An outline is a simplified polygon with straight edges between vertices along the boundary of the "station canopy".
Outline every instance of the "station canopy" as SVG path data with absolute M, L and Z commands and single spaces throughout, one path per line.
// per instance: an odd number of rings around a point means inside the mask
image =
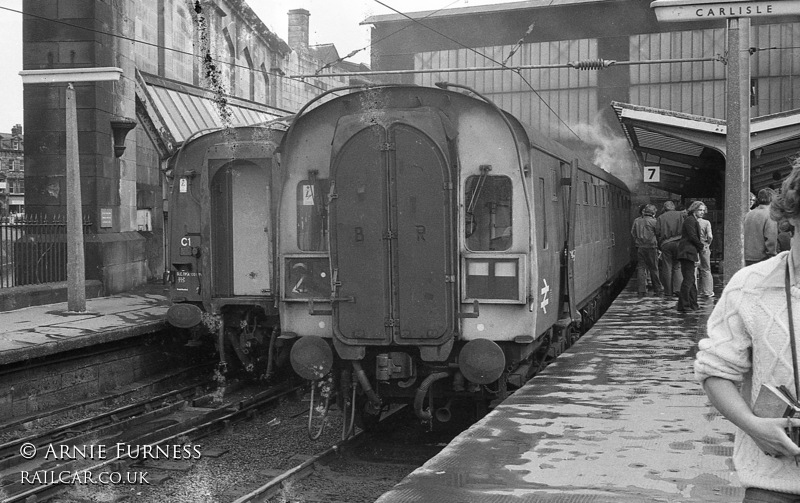
M 136 87 L 137 105 L 137 116 L 158 149 L 162 158 L 170 157 L 187 139 L 200 132 L 217 129 L 228 126 L 243 126 L 263 123 L 288 115 L 286 111 L 228 95 L 219 96 L 209 90 L 153 75 L 137 71 Z
M 701 196 L 724 191 L 724 177 L 727 127 L 725 120 L 617 102 L 612 102 L 612 106 L 642 170 L 649 166 L 659 166 L 660 181 L 651 184 L 656 188 L 687 197 Z M 793 110 L 751 119 L 750 158 L 750 175 L 751 189 L 755 192 L 763 188 L 778 188 L 785 177 L 789 174 L 791 162 L 800 152 L 800 109 Z

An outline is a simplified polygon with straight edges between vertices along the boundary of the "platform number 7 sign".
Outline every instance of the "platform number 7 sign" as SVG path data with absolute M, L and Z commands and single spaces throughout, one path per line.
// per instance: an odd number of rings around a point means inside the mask
M 657 166 L 644 166 L 644 182 L 649 183 L 653 183 L 660 182 L 660 166 L 656 165 Z

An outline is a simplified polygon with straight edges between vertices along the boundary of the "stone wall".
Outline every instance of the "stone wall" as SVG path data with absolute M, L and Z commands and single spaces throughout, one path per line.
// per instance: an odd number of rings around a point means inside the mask
M 187 358 L 183 340 L 165 340 L 161 334 L 155 336 L 151 344 L 133 343 L 126 347 L 108 351 L 102 345 L 91 348 L 92 355 L 78 356 L 88 351 L 84 349 L 58 355 L 61 361 L 35 367 L 28 362 L 18 368 L 11 365 L 5 367 L 3 377 L 0 381 L 0 420 L 20 419 L 65 406 L 74 406 L 80 402 L 92 400 L 138 382 L 143 385 L 152 378 L 168 371 L 175 371 Z M 113 342 L 113 346 L 119 346 L 120 342 Z

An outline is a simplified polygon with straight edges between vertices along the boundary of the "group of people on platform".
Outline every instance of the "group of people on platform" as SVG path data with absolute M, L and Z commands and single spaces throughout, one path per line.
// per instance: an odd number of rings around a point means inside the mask
M 679 209 L 674 201 L 669 200 L 663 203 L 663 210 L 657 217 L 655 205 L 647 204 L 640 208 L 640 216 L 634 221 L 631 231 L 637 250 L 637 287 L 640 298 L 647 295 L 648 278 L 657 297 L 678 297 L 677 310 L 683 312 L 699 309 L 698 298 L 708 299 L 714 297 L 713 278 L 711 271 L 711 244 L 713 237 L 711 222 L 706 219 L 707 207 L 702 201 L 693 201 L 687 209 Z M 776 194 L 774 190 L 767 188 L 760 190 L 757 197 L 751 193 L 750 201 L 751 207 L 744 219 L 744 250 L 745 266 L 762 261 L 790 248 L 790 242 L 794 229 L 787 219 L 777 222 L 770 217 L 769 205 Z
M 637 251 L 637 287 L 640 298 L 647 294 L 647 280 L 649 275 L 655 296 L 671 298 L 678 295 L 677 311 L 699 310 L 698 297 L 709 298 L 714 296 L 710 259 L 711 254 L 710 247 L 713 237 L 711 223 L 704 218 L 707 211 L 706 205 L 701 201 L 693 201 L 686 210 L 678 209 L 673 201 L 668 200 L 663 205 L 663 211 L 657 218 L 655 205 L 649 204 L 642 207 L 639 217 L 634 221 L 631 231 Z

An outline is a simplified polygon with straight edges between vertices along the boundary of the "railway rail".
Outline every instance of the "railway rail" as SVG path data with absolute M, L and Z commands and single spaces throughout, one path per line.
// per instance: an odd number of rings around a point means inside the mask
M 0 425 L 0 464 L 7 456 L 3 455 L 4 446 L 13 442 L 18 439 L 7 441 L 4 437 L 14 436 L 19 430 L 34 430 L 43 428 L 48 424 L 63 423 L 65 417 L 85 415 L 92 410 L 111 406 L 160 392 L 165 399 L 192 388 L 204 385 L 198 375 L 206 374 L 212 371 L 217 362 L 212 360 L 201 364 L 183 368 L 131 386 L 125 386 L 107 393 L 65 406 L 46 410 L 39 413 L 8 421 Z M 162 391 L 174 387 L 176 382 L 191 382 L 195 382 L 178 390 Z M 82 420 L 75 420 L 76 426 L 82 423 Z M 31 437 L 37 436 L 32 433 Z
M 398 407 L 382 417 L 373 430 L 367 431 L 359 430 L 353 435 L 306 459 L 297 465 L 276 475 L 264 484 L 235 499 L 232 503 L 244 503 L 289 501 L 370 502 L 434 455 L 467 425 L 461 423 L 445 431 L 425 431 L 425 426 L 414 420 L 412 411 L 407 407 Z
M 251 417 L 261 408 L 269 407 L 282 397 L 297 392 L 299 388 L 289 383 L 284 383 L 251 395 L 241 391 L 220 402 L 219 395 L 198 386 L 189 386 L 125 407 L 32 436 L 8 442 L 0 447 L 4 485 L 0 489 L 0 502 L 43 501 L 52 498 L 69 486 L 60 481 L 72 480 L 81 473 L 97 474 L 106 471 L 126 471 L 135 460 L 139 450 L 169 444 L 184 446 L 214 432 L 225 428 L 232 422 Z M 92 452 L 87 446 L 126 445 L 127 449 L 118 450 L 106 449 L 103 456 L 76 456 L 56 465 L 39 455 L 27 460 L 24 449 L 41 454 L 41 448 L 57 445 L 57 452 L 63 452 L 60 446 L 76 447 L 79 452 Z M 43 476 L 40 484 L 26 484 L 17 476 L 23 472 L 56 473 L 63 474 L 69 472 L 68 476 Z

